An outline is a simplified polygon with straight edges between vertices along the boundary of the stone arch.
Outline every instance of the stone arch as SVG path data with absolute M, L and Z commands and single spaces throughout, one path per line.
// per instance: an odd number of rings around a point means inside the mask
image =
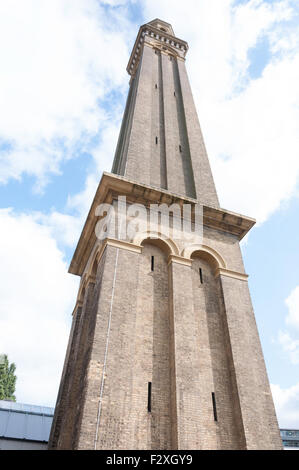
M 77 299 L 80 302 L 84 300 L 84 295 L 89 279 L 91 278 L 95 280 L 96 276 L 99 259 L 98 258 L 100 252 L 98 248 L 94 253 L 86 270 L 81 279 Z
M 196 245 L 191 245 L 187 247 L 183 250 L 182 256 L 186 258 L 190 259 L 194 256 L 195 252 L 200 252 L 202 257 L 204 257 L 217 267 L 222 268 L 226 268 L 226 263 L 222 256 L 214 249 L 206 245 L 203 245 L 200 244 Z
M 97 273 L 98 261 L 98 251 L 93 259 L 91 264 L 90 275 L 95 278 Z
M 89 262 L 85 273 L 84 276 L 86 276 L 86 280 L 91 276 L 95 278 L 96 277 L 97 269 L 99 261 L 99 255 L 100 255 L 102 251 L 100 246 L 98 246 L 94 251 L 90 258 L 90 262 Z
M 79 302 L 83 304 L 84 297 L 86 289 L 86 286 L 87 276 L 85 273 L 82 277 L 81 283 L 80 284 L 77 298 L 77 302 Z
M 135 238 L 133 242 L 133 243 L 141 246 L 144 241 L 149 239 L 151 243 L 161 247 L 163 251 L 164 250 L 167 250 L 169 255 L 175 255 L 179 256 L 179 250 L 177 244 L 172 240 L 166 237 L 163 233 L 157 232 L 153 232 L 147 231 L 149 232 L 138 233 Z

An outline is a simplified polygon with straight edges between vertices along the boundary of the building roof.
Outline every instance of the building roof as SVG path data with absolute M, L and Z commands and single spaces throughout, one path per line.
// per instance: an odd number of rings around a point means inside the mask
M 48 442 L 54 412 L 54 408 L 41 406 L 17 403 L 9 401 L 0 401 L 0 438 L 29 440 L 32 441 Z

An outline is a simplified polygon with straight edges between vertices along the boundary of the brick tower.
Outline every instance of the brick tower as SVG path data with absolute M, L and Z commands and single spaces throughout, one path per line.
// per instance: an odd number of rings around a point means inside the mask
M 252 219 L 220 208 L 185 67 L 188 44 L 175 36 L 171 25 L 157 19 L 140 27 L 127 68 L 131 78 L 129 92 L 111 174 L 103 174 L 71 263 L 69 272 L 81 276 L 81 282 L 77 299 L 50 439 L 49 448 L 64 449 L 281 449 L 282 445 L 239 245 L 241 239 L 256 222 Z M 199 237 L 186 240 L 179 236 L 186 215 L 170 213 L 171 237 L 160 212 L 155 230 L 147 225 L 128 238 L 122 236 L 123 227 L 134 219 L 136 204 L 144 209 L 146 219 L 151 206 L 191 207 L 189 220 L 194 228 L 196 211 L 202 215 L 202 231 Z M 97 209 L 103 203 L 112 208 L 107 217 Z M 100 220 L 102 232 L 106 230 L 106 236 L 101 238 L 96 231 Z

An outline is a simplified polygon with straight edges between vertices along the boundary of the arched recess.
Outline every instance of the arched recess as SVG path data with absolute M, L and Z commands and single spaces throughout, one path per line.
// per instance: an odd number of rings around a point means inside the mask
M 80 296 L 79 301 L 83 304 L 84 299 L 86 290 L 86 288 L 85 284 L 84 284 L 80 293 Z
M 86 283 L 91 275 L 94 279 L 96 277 L 99 260 L 100 254 L 101 254 L 101 250 L 98 246 L 97 248 L 92 255 L 86 271 L 84 275 L 84 276 L 86 279 L 87 280 L 85 281 Z
M 202 258 L 206 258 L 209 263 L 215 268 L 219 267 L 220 268 L 226 268 L 226 263 L 223 257 L 214 249 L 206 245 L 202 245 L 198 244 L 199 245 L 191 245 L 185 248 L 182 253 L 182 256 L 189 259 L 193 258 L 199 253 Z
M 175 255 L 179 256 L 179 250 L 177 244 L 172 240 L 168 238 L 160 232 L 152 232 L 149 231 L 141 233 L 137 233 L 134 239 L 133 243 L 141 246 L 144 241 L 147 240 L 147 242 L 160 247 L 163 251 L 167 251 L 169 255 Z
M 151 382 L 151 409 L 150 416 L 143 404 L 138 415 L 138 427 L 143 428 L 151 447 L 157 449 L 170 449 L 172 444 L 171 385 L 170 366 L 171 362 L 170 349 L 170 330 L 168 257 L 175 250 L 169 240 L 154 239 L 145 234 L 139 241 L 143 251 L 138 256 L 138 270 L 137 275 L 138 283 L 136 291 L 136 315 L 135 334 L 136 340 L 135 344 L 136 350 L 134 354 L 138 359 L 134 366 L 134 372 L 138 378 L 138 384 L 142 383 L 146 386 Z M 133 392 L 137 394 L 141 392 L 137 388 Z M 146 395 L 143 402 L 146 403 Z
M 86 289 L 90 278 L 94 281 L 95 281 L 97 272 L 99 251 L 97 250 L 94 254 L 92 258 L 87 271 L 83 274 L 79 288 L 77 299 L 77 302 L 81 302 L 83 304 Z
M 217 412 L 217 430 L 220 448 L 227 449 L 231 448 L 238 449 L 241 433 L 237 426 L 236 413 L 238 405 L 236 399 L 237 395 L 231 373 L 233 367 L 229 350 L 229 338 L 227 334 L 227 330 L 224 307 L 224 301 L 220 278 L 215 276 L 215 269 L 227 267 L 224 260 L 215 250 L 201 245 L 197 247 L 189 247 L 187 254 L 192 260 L 192 266 L 193 302 L 195 317 L 200 326 L 199 333 L 199 339 L 200 355 L 203 359 L 204 366 L 201 371 L 202 381 L 206 380 L 203 394 L 210 403 L 211 414 L 210 419 L 211 427 L 213 422 L 212 407 Z M 215 405 L 211 402 L 211 393 L 214 393 Z M 208 344 L 208 349 L 200 346 Z
M 82 277 L 82 279 L 79 287 L 77 299 L 77 303 L 83 304 L 86 288 L 86 284 L 87 276 L 85 273 Z
M 91 268 L 90 275 L 94 278 L 96 278 L 98 263 L 98 252 L 95 257 L 91 266 Z

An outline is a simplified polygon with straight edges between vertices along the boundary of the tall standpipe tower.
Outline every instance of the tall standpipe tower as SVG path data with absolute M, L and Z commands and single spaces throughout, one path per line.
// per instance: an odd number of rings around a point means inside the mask
M 186 42 L 176 37 L 170 24 L 157 19 L 140 27 L 127 69 L 131 78 L 129 92 L 111 174 L 103 173 L 68 272 L 78 275 L 81 279 L 48 448 L 61 449 L 281 449 L 282 445 L 248 287 L 239 242 L 255 223 L 253 219 L 220 208 L 185 67 Z M 187 239 L 180 236 L 180 228 L 187 219 L 184 214 L 169 213 L 170 230 L 160 212 L 156 226 L 139 223 L 139 229 L 124 237 L 122 228 L 133 222 L 137 206 L 146 221 L 151 207 L 191 207 L 189 221 L 195 227 L 195 213 L 202 213 L 202 230 L 199 236 Z

